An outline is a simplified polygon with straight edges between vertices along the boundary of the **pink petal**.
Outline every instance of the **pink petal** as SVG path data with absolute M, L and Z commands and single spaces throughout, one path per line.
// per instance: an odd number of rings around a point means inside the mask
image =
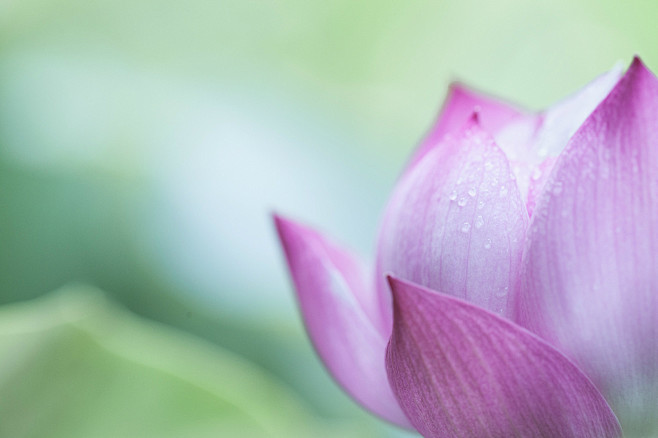
M 579 365 L 596 383 L 615 409 L 625 428 L 636 430 L 638 436 L 648 436 L 651 430 L 658 434 L 658 268 L 658 79 L 636 58 L 625 76 L 574 136 L 557 163 L 536 208 L 529 233 L 530 245 L 524 257 L 524 273 L 519 297 L 517 321 L 556 345 Z
M 434 126 L 414 154 L 406 169 L 410 169 L 422 159 L 424 155 L 440 142 L 447 133 L 455 133 L 462 128 L 473 112 L 477 110 L 483 128 L 488 132 L 494 134 L 511 121 L 523 116 L 522 111 L 507 103 L 484 95 L 469 89 L 458 83 L 453 83 L 450 87 L 444 105 Z
M 389 300 L 382 303 L 383 316 L 391 319 L 390 296 L 383 274 L 389 273 L 469 301 L 506 316 L 510 297 L 518 275 L 528 217 L 505 156 L 478 124 L 476 119 L 471 119 L 455 136 L 447 135 L 438 147 L 429 152 L 416 166 L 399 181 L 388 204 L 380 231 L 376 271 L 379 295 Z
M 534 335 L 509 321 L 463 301 L 394 279 L 389 278 L 394 297 L 394 329 L 387 351 L 386 364 L 391 385 L 403 409 L 416 429 L 425 437 L 554 437 L 601 438 L 622 436 L 615 416 L 599 392 L 581 371 L 560 353 Z
M 409 423 L 399 406 L 389 386 L 386 374 L 384 358 L 387 339 L 372 319 L 374 314 L 379 315 L 377 307 L 368 297 L 373 295 L 369 282 L 370 278 L 362 263 L 352 255 L 331 243 L 314 231 L 275 215 L 275 223 L 288 263 L 307 331 L 318 353 L 330 372 L 349 394 L 374 413 L 396 424 L 407 427 Z

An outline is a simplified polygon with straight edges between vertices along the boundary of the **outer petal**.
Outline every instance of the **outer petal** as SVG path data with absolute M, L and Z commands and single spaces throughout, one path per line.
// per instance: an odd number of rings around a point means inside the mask
M 558 162 L 538 202 L 529 234 L 530 244 L 524 257 L 524 272 L 516 320 L 556 345 L 584 369 L 611 402 L 627 431 L 642 437 L 658 431 L 658 79 L 636 58 L 625 76 L 574 136 Z
M 447 133 L 455 133 L 461 129 L 475 110 L 479 113 L 481 123 L 486 131 L 495 134 L 506 125 L 512 121 L 522 117 L 524 112 L 509 104 L 473 91 L 458 83 L 453 83 L 450 87 L 444 105 L 434 126 L 415 153 L 410 161 L 408 168 L 409 170 L 422 159 L 424 155 L 440 142 Z
M 307 331 L 318 353 L 334 378 L 359 402 L 376 414 L 396 424 L 407 427 L 409 423 L 399 406 L 389 386 L 386 375 L 384 357 L 387 338 L 374 324 L 367 310 L 376 308 L 368 302 L 369 276 L 361 263 L 352 255 L 330 243 L 316 232 L 275 215 L 275 223 L 288 263 Z
M 581 371 L 561 354 L 537 337 L 509 321 L 463 301 L 394 279 L 390 279 L 394 297 L 394 329 L 387 351 L 386 364 L 391 384 L 404 410 L 414 426 L 424 437 L 521 437 L 600 438 L 621 436 L 619 425 L 614 415 L 599 392 Z
M 491 310 L 506 315 L 509 301 L 519 272 L 525 233 L 528 217 L 504 154 L 480 127 L 474 117 L 454 136 L 447 135 L 438 147 L 429 152 L 417 166 L 399 181 L 385 212 L 380 232 L 376 271 L 379 291 L 383 300 L 382 311 L 385 317 L 391 318 L 390 293 L 383 274 L 388 273 L 467 300 Z

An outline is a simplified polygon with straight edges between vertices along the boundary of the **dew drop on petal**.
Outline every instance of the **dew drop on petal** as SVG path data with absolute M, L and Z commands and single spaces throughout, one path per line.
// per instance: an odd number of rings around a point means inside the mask
M 478 215 L 474 222 L 475 229 L 476 228 L 481 228 L 484 224 L 484 220 L 482 216 L 480 215 Z
M 542 171 L 540 168 L 536 167 L 535 167 L 531 175 L 532 180 L 538 180 L 542 175 Z
M 484 208 L 485 204 L 485 202 L 483 201 L 479 201 L 477 207 L 480 210 Z
M 490 249 L 491 247 L 491 239 L 487 239 L 484 245 L 485 250 L 486 249 Z
M 457 192 L 454 190 L 449 194 L 449 198 L 451 201 L 455 201 L 457 198 Z
M 501 298 L 505 297 L 508 293 L 509 288 L 507 285 L 506 287 L 500 290 L 499 290 L 495 293 L 496 297 Z
M 461 228 L 461 231 L 464 233 L 468 233 L 470 230 L 471 226 L 468 222 L 464 222 Z
M 475 187 L 471 187 L 468 191 L 469 196 L 474 197 L 476 196 L 477 192 L 476 188 Z
M 459 199 L 457 203 L 459 207 L 464 207 L 468 202 L 467 198 L 463 197 Z

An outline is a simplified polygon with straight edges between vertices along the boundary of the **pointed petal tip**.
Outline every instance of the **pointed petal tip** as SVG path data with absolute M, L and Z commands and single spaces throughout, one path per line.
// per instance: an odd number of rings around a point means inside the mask
M 633 59 L 629 68 L 642 68 L 642 67 L 646 68 L 646 67 L 639 55 L 635 54 L 633 57 Z
M 634 55 L 633 59 L 631 63 L 626 72 L 625 76 L 630 77 L 634 76 L 638 74 L 647 75 L 655 80 L 655 74 L 647 66 L 642 60 L 639 55 Z
M 309 235 L 317 233 L 312 229 L 302 224 L 283 216 L 276 212 L 272 212 L 271 215 L 273 221 L 278 235 L 283 244 L 294 235 L 307 234 Z
M 276 211 L 270 211 L 269 215 L 273 221 L 276 227 L 278 228 L 285 225 L 285 223 L 289 221 L 279 213 Z
M 276 212 L 273 211 L 269 213 L 269 215 L 273 222 L 278 233 L 280 234 L 281 230 L 285 225 L 284 224 L 285 220 L 281 215 Z
M 468 93 L 469 88 L 463 84 L 460 80 L 453 80 L 449 83 L 448 90 L 448 94 L 459 93 Z
M 409 281 L 398 278 L 391 273 L 385 275 L 387 281 L 389 285 L 394 298 L 395 300 L 401 293 L 405 293 L 407 289 L 413 292 L 430 292 L 428 289 L 421 285 L 418 285 Z
M 400 302 L 404 300 L 404 296 L 411 294 L 425 292 L 425 288 L 423 286 L 417 285 L 411 282 L 400 279 L 391 274 L 388 274 L 385 276 L 390 288 L 392 297 L 394 312 L 397 311 L 396 309 L 400 303 Z
M 286 228 L 303 227 L 303 225 L 288 217 L 282 214 L 277 211 L 271 211 L 269 214 L 277 228 Z
M 298 232 L 299 226 L 292 221 L 286 218 L 275 212 L 272 212 L 271 215 L 278 237 L 285 249 L 288 240 L 292 234 L 296 234 Z
M 491 99 L 495 99 L 492 97 L 487 95 L 486 93 L 480 92 L 458 80 L 453 80 L 448 87 L 447 100 L 451 100 L 466 99 L 473 102 L 473 106 L 471 109 L 471 114 L 468 120 L 474 120 L 478 123 L 480 123 L 480 114 L 482 111 L 482 104 L 487 104 L 484 100 Z
M 459 80 L 454 80 L 449 83 L 446 101 L 456 101 L 463 100 L 471 102 L 473 106 L 468 110 L 471 113 L 469 119 L 475 119 L 480 124 L 480 114 L 483 110 L 482 105 L 486 107 L 489 103 L 500 100 L 483 92 L 478 91 L 474 88 L 467 85 Z M 499 104 L 503 104 L 502 100 Z
M 328 245 L 319 233 L 312 228 L 287 218 L 277 213 L 272 213 L 272 218 L 278 238 L 286 260 L 292 273 L 294 262 L 297 253 L 317 244 L 321 247 Z

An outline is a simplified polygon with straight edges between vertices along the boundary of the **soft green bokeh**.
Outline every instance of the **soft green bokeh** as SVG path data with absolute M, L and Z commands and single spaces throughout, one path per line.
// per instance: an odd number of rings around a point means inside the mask
M 637 52 L 652 69 L 658 69 L 658 2 L 602 0 L 528 2 L 524 0 L 401 1 L 395 2 L 303 1 L 5 0 L 0 6 L 0 304 L 37 297 L 76 280 L 97 286 L 134 313 L 202 337 L 261 367 L 296 391 L 314 414 L 333 419 L 350 419 L 379 428 L 377 435 L 399 433 L 362 413 L 332 382 L 316 358 L 304 334 L 268 216 L 274 209 L 324 229 L 366 255 L 373 247 L 379 212 L 406 156 L 432 122 L 450 80 L 457 79 L 533 108 L 543 107 L 567 95 L 620 60 L 628 62 Z M 118 404 L 95 421 L 109 421 Z
M 143 322 L 111 305 L 97 290 L 75 286 L 36 301 L 7 306 L 0 311 L 0 385 L 0 435 L 10 437 L 109 437 L 263 437 L 351 436 L 349 430 L 317 420 L 282 386 L 248 363 L 198 340 L 152 323 Z

